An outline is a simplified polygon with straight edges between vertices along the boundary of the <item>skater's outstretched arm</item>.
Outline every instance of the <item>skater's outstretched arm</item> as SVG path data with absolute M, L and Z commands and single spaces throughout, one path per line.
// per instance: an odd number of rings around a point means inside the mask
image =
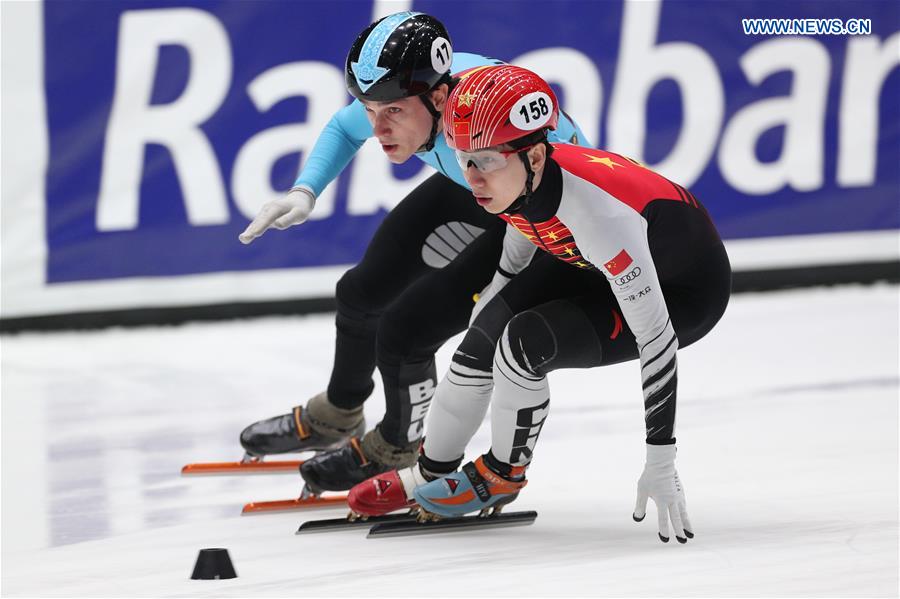
M 365 108 L 356 100 L 335 114 L 323 130 L 308 157 L 291 190 L 284 197 L 265 203 L 259 213 L 238 238 L 247 245 L 270 228 L 283 229 L 306 222 L 314 207 L 316 198 L 327 185 L 340 174 L 372 132 L 372 127 L 365 115 Z

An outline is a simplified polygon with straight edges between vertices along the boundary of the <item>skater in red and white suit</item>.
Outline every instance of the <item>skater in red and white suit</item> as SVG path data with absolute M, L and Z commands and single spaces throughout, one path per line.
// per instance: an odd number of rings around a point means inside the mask
M 370 516 L 416 503 L 428 512 L 447 517 L 500 506 L 513 500 L 525 483 L 524 473 L 549 410 L 548 372 L 562 368 L 586 368 L 639 360 L 645 413 L 646 465 L 639 483 L 634 519 L 643 520 L 648 497 L 658 504 L 660 540 L 669 541 L 669 519 L 680 543 L 693 535 L 674 461 L 677 376 L 677 351 L 706 335 L 723 315 L 730 295 L 731 271 L 724 247 L 707 211 L 690 191 L 623 156 L 610 152 L 547 142 L 545 133 L 555 127 L 558 113 L 556 95 L 540 77 L 519 67 L 501 66 L 483 69 L 463 79 L 449 98 L 443 127 L 478 204 L 508 222 L 501 261 L 488 291 L 480 299 L 470 327 L 434 397 L 418 467 L 376 476 L 351 490 L 350 508 Z M 492 400 L 492 445 L 490 451 L 458 472 L 466 446 L 481 422 Z

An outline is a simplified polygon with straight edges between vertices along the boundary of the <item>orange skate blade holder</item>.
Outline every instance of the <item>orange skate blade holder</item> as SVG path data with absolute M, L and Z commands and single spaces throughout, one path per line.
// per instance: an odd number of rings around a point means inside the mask
M 313 508 L 320 508 L 346 505 L 347 494 L 341 494 L 339 495 L 302 497 L 296 499 L 271 501 L 253 502 L 245 504 L 242 510 L 242 515 L 248 515 L 289 511 L 303 510 Z
M 296 473 L 303 460 L 284 460 L 266 461 L 258 460 L 256 461 L 195 463 L 185 465 L 181 471 L 182 476 L 228 474 L 283 473 Z

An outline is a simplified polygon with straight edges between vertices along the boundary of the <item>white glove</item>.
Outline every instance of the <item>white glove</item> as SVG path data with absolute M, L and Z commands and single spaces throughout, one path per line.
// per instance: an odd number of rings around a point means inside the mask
M 469 325 L 471 327 L 481 310 L 503 289 L 510 279 L 503 275 L 498 270 L 495 274 L 491 282 L 478 294 L 478 298 L 473 308 L 470 316 Z
M 258 214 L 239 237 L 240 241 L 245 244 L 249 244 L 271 227 L 282 230 L 294 225 L 301 224 L 307 220 L 315 205 L 315 197 L 312 191 L 304 187 L 294 187 L 284 197 L 268 202 L 263 206 Z
M 666 544 L 669 540 L 669 520 L 671 520 L 675 535 L 679 543 L 686 543 L 688 538 L 693 538 L 692 527 L 686 509 L 685 495 L 674 464 L 676 449 L 675 445 L 648 445 L 644 470 L 638 482 L 636 503 L 633 518 L 637 523 L 645 518 L 648 498 L 654 499 L 658 513 L 659 539 Z

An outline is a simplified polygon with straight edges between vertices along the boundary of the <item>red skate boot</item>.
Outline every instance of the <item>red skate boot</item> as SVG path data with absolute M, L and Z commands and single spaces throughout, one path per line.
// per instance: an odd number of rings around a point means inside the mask
M 379 516 L 402 509 L 408 509 L 416 504 L 412 494 L 417 487 L 426 484 L 430 481 L 421 471 L 417 463 L 411 467 L 400 470 L 392 470 L 372 477 L 350 489 L 347 499 L 348 504 L 352 512 L 358 516 L 364 517 Z

